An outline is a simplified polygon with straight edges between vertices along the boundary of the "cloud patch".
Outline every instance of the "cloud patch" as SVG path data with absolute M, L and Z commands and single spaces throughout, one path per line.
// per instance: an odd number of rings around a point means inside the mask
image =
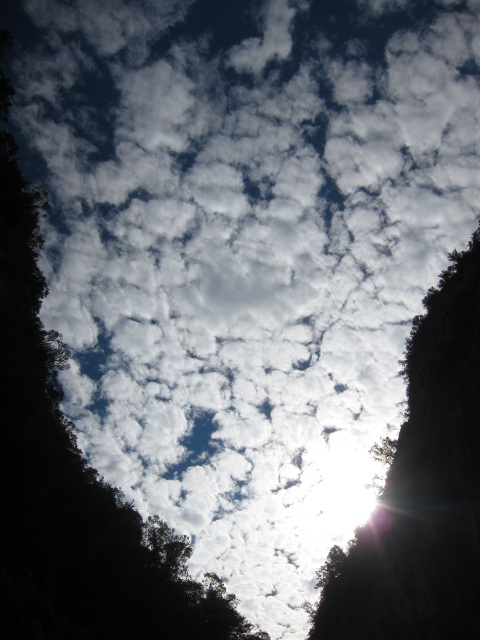
M 242 611 L 277 639 L 304 638 L 308 621 L 305 604 L 315 599 L 314 576 L 333 544 L 345 544 L 357 522 L 347 519 L 349 496 L 358 496 L 375 472 L 367 461 L 371 443 L 401 426 L 405 390 L 397 369 L 411 321 L 453 247 L 463 248 L 477 223 L 479 158 L 478 9 L 472 0 L 461 11 L 454 2 L 442 1 L 428 23 L 411 23 L 400 30 L 375 22 L 378 56 L 372 55 L 365 26 L 381 15 L 405 9 L 405 2 L 356 3 L 362 19 L 348 30 L 327 34 L 325 24 L 338 24 L 339 15 L 311 29 L 300 28 L 309 4 L 272 0 L 253 12 L 259 31 L 212 54 L 188 20 L 189 2 L 144 3 L 144 7 L 112 0 L 93 13 L 91 1 L 70 6 L 55 0 L 30 0 L 24 5 L 41 38 L 34 51 L 27 48 L 16 64 L 19 85 L 13 119 L 42 161 L 54 208 L 41 261 L 51 292 L 41 311 L 46 326 L 58 329 L 74 355 L 71 370 L 62 373 L 65 412 L 75 420 L 84 453 L 108 481 L 120 486 L 145 515 L 156 512 L 178 530 L 194 536 L 193 572 L 216 571 L 239 597 Z M 86 78 L 103 78 L 108 95 L 88 94 Z M 181 36 L 169 39 L 169 29 L 176 24 Z

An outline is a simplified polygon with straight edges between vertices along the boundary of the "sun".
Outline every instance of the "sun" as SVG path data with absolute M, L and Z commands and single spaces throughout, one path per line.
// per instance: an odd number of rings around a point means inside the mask
M 375 490 L 361 483 L 357 484 L 353 477 L 352 480 L 347 482 L 338 483 L 326 485 L 324 494 L 325 500 L 322 506 L 324 515 L 330 522 L 332 527 L 342 534 L 348 535 L 352 533 L 356 527 L 362 525 L 368 520 L 376 505 L 377 494 Z
M 348 536 L 352 535 L 356 527 L 365 524 L 376 507 L 378 491 L 370 484 L 376 470 L 374 463 L 361 452 L 355 451 L 348 448 L 342 450 L 337 448 L 330 453 L 323 477 L 322 488 L 322 509 L 325 519 L 329 521 L 331 527 L 340 534 Z

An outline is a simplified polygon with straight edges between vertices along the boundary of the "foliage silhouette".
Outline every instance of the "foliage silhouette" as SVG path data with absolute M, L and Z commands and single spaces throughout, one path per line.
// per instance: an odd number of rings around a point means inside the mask
M 371 447 L 370 452 L 374 460 L 386 466 L 390 466 L 392 464 L 395 454 L 398 442 L 398 441 L 390 438 L 389 436 L 382 438 L 381 443 L 376 443 Z
M 380 443 L 376 443 L 370 448 L 369 452 L 375 462 L 379 463 L 382 467 L 382 472 L 375 474 L 370 484 L 371 487 L 375 488 L 379 495 L 383 492 L 383 490 L 387 473 L 393 462 L 398 443 L 398 441 L 387 436 L 382 439 Z
M 343 549 L 337 545 L 334 545 L 330 550 L 324 565 L 316 572 L 318 580 L 315 587 L 324 590 L 327 586 L 331 582 L 340 575 L 341 570 L 347 556 Z

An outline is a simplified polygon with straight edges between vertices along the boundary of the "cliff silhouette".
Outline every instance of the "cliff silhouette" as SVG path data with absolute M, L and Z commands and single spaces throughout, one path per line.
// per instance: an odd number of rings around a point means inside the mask
M 408 408 L 395 453 L 378 506 L 367 524 L 359 528 L 347 551 L 334 548 L 319 575 L 323 589 L 318 607 L 313 616 L 309 640 L 437 640 L 447 638 L 479 639 L 480 633 L 480 228 L 474 234 L 466 251 L 450 254 L 451 266 L 441 275 L 438 288 L 431 288 L 424 300 L 426 314 L 415 318 L 402 365 L 408 391 Z
M 88 464 L 77 447 L 75 429 L 61 412 L 62 391 L 57 378 L 58 371 L 68 366 L 69 353 L 57 332 L 45 330 L 38 314 L 47 290 L 46 280 L 36 264 L 43 241 L 38 220 L 49 211 L 46 191 L 30 183 L 18 168 L 16 143 L 8 132 L 0 130 L 0 355 L 0 417 L 1 421 L 0 482 L 2 486 L 0 568 L 0 634 L 7 640 L 130 640 L 138 638 L 220 640 L 268 640 L 269 635 L 258 630 L 236 610 L 236 596 L 228 593 L 219 576 L 208 572 L 200 583 L 189 574 L 187 563 L 192 551 L 189 539 L 178 534 L 155 515 L 145 521 L 116 487 L 107 484 Z M 0 120 L 6 120 L 14 92 L 6 76 L 0 70 Z M 9 33 L 0 30 L 0 58 L 10 43 Z

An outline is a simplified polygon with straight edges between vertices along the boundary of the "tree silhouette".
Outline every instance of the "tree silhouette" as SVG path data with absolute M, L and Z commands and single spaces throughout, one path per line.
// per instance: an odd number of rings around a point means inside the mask
M 338 545 L 334 545 L 330 550 L 325 562 L 320 569 L 316 573 L 318 579 L 315 588 L 319 588 L 323 590 L 333 580 L 339 576 L 343 565 L 348 555 Z
M 149 517 L 144 527 L 143 539 L 143 543 L 151 552 L 153 564 L 172 579 L 177 580 L 187 578 L 189 574 L 188 571 L 187 563 L 192 554 L 192 550 L 187 536 L 179 536 L 163 521 L 156 515 Z

